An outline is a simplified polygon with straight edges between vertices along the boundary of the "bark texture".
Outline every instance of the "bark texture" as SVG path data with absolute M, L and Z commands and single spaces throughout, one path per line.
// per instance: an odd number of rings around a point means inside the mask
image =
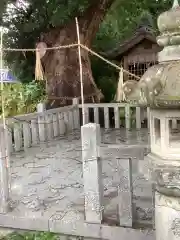
M 74 97 L 80 97 L 80 80 L 79 71 L 78 48 L 76 47 L 74 48 L 70 48 L 53 51 L 47 51 L 45 55 L 42 60 L 47 80 L 47 88 L 49 107 L 53 108 L 64 105 L 71 104 Z M 85 13 L 83 17 L 78 18 L 79 22 L 80 36 L 81 43 L 91 48 L 91 44 L 108 9 L 109 9 L 114 0 L 92 0 L 90 6 Z M 66 26 L 53 29 L 48 33 L 43 35 L 42 41 L 46 43 L 48 47 L 72 44 L 73 43 L 77 43 L 77 36 L 75 19 Z M 88 52 L 82 49 L 81 50 L 82 63 L 83 71 L 83 81 L 85 101 L 88 102 L 92 102 L 93 101 L 98 102 L 101 95 L 92 77 L 91 64 L 89 57 Z

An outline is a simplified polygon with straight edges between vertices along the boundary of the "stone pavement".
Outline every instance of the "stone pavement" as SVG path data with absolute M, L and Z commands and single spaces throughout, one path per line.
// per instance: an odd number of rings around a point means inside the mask
M 38 218 L 58 220 L 62 220 L 66 223 L 79 222 L 84 221 L 84 207 L 83 186 L 81 154 L 81 145 L 80 132 L 77 131 L 72 134 L 41 145 L 37 147 L 30 148 L 25 152 L 21 152 L 14 154 L 11 158 L 11 198 L 10 202 L 11 210 L 10 215 L 21 217 Z M 108 224 L 116 225 L 118 221 L 117 210 L 117 187 L 118 181 L 115 173 L 117 172 L 117 158 L 123 156 L 127 157 L 133 155 L 133 200 L 135 209 L 134 214 L 136 220 L 142 224 L 151 222 L 152 218 L 152 212 L 151 186 L 143 176 L 138 171 L 138 162 L 136 158 L 143 157 L 144 150 L 143 146 L 147 145 L 148 140 L 147 129 L 140 132 L 130 132 L 126 133 L 123 128 L 122 130 L 102 131 L 102 142 L 101 151 L 103 171 L 105 220 Z M 119 153 L 115 153 L 107 148 L 116 144 L 120 147 Z M 127 148 L 131 145 L 138 145 L 143 147 L 132 151 Z

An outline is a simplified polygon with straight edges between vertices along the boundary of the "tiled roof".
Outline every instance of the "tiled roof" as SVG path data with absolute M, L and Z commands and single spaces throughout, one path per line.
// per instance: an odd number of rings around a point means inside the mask
M 146 39 L 152 42 L 152 43 L 156 43 L 156 37 L 153 31 L 147 27 L 142 27 L 138 29 L 132 37 L 124 42 L 120 45 L 118 46 L 114 49 L 105 53 L 102 53 L 102 55 L 107 57 L 111 59 L 115 59 L 116 57 L 120 57 L 120 56 L 125 54 L 125 52 L 126 52 L 139 43 L 143 40 Z

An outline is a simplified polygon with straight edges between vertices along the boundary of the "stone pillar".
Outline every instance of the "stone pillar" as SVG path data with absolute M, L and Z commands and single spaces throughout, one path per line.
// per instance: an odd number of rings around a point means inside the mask
M 173 135 L 172 134 L 169 123 L 170 118 L 168 115 L 168 110 L 155 110 L 157 111 L 151 109 L 151 119 L 150 123 L 151 135 L 151 152 L 146 159 L 149 163 L 150 176 L 155 189 L 155 220 L 156 240 L 180 240 L 180 161 L 179 163 L 180 155 L 180 151 L 178 147 L 177 149 L 177 144 L 179 144 L 179 134 Z M 156 126 L 155 122 L 156 118 L 160 120 L 160 126 Z M 176 110 L 172 111 L 171 109 L 170 114 L 172 115 L 176 115 Z M 175 139 L 174 142 L 170 143 L 171 139 Z
M 7 142 L 3 140 L 6 139 L 5 134 L 5 130 L 2 126 L 0 129 L 0 192 L 1 190 L 0 199 L 0 213 L 7 213 L 9 209 L 9 177 L 8 160 L 9 155 L 8 157 Z
M 119 214 L 119 220 L 120 226 L 124 227 L 128 227 L 132 228 L 133 220 L 133 215 L 132 217 L 133 212 L 132 201 L 132 159 L 123 159 L 121 158 L 117 160 L 118 170 L 118 176 L 119 180 L 118 193 L 119 202 L 118 206 Z
M 132 87 L 126 97 L 128 102 L 134 102 L 147 105 L 150 112 L 150 121 L 148 127 L 150 123 L 151 147 L 151 152 L 147 157 L 150 163 L 152 176 L 151 178 L 155 187 L 155 216 L 156 240 L 180 240 L 180 133 L 179 129 L 180 111 L 180 79 L 179 75 L 180 63 L 180 33 L 179 29 L 180 15 L 180 8 L 178 0 L 174 0 L 173 6 L 167 11 L 159 15 L 157 22 L 160 34 L 157 38 L 157 44 L 163 48 L 157 55 L 158 64 L 148 69 L 135 86 L 134 88 Z
M 75 129 L 80 129 L 80 117 L 78 103 L 79 105 L 79 99 L 78 98 L 74 98 L 73 101 L 73 105 L 77 107 L 77 108 L 78 109 L 74 110 L 73 115 L 74 121 L 74 125 Z
M 46 125 L 48 124 L 45 124 L 46 118 L 45 120 L 45 115 L 41 115 L 43 116 L 39 116 L 38 119 L 38 124 L 39 138 L 40 142 L 45 142 L 46 140 Z M 45 112 L 46 108 L 44 103 L 38 103 L 37 106 L 37 111 L 38 113 L 42 113 Z
M 178 197 L 167 196 L 163 194 L 156 192 L 155 197 L 155 218 L 156 238 L 158 240 L 179 240 L 180 238 L 180 198 Z
M 46 110 L 45 103 L 38 103 L 37 106 L 37 112 L 39 112 L 40 113 L 45 111 Z
M 155 222 L 156 236 L 156 240 L 180 240 L 180 187 L 179 189 L 180 183 L 180 166 L 174 163 L 167 162 L 167 160 L 158 159 L 158 157 L 154 158 L 152 156 L 151 163 L 153 168 L 152 171 L 152 178 L 155 184 Z
M 87 222 L 96 223 L 101 223 L 102 221 L 103 210 L 102 205 L 103 192 L 102 175 L 102 169 L 100 155 L 100 125 L 98 124 L 93 123 L 89 123 L 81 127 L 82 147 L 83 174 L 84 184 L 85 206 L 85 219 Z

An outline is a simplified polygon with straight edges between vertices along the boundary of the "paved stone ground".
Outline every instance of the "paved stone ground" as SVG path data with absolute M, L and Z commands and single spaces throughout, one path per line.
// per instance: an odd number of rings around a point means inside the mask
M 28 149 L 27 151 L 14 154 L 11 158 L 11 205 L 12 211 L 10 215 L 36 218 L 41 217 L 49 219 L 62 219 L 66 222 L 77 221 L 84 221 L 84 206 L 83 187 L 81 153 L 81 141 L 79 132 L 74 132 L 73 134 L 63 137 L 39 146 Z M 117 186 L 118 182 L 117 173 L 117 157 L 121 154 L 110 154 L 108 147 L 114 144 L 118 144 L 121 148 L 122 155 L 126 157 L 133 155 L 134 159 L 133 166 L 133 188 L 135 215 L 135 219 L 149 223 L 152 218 L 152 213 L 151 186 L 145 179 L 142 174 L 138 173 L 138 167 L 136 157 L 140 156 L 138 150 L 133 152 L 128 149 L 128 146 L 137 144 L 142 146 L 147 144 L 148 140 L 147 131 L 143 130 L 140 132 L 126 132 L 122 129 L 102 132 L 102 142 L 101 153 L 103 164 L 104 196 L 105 220 L 109 224 L 116 224 L 118 219 L 117 214 Z

